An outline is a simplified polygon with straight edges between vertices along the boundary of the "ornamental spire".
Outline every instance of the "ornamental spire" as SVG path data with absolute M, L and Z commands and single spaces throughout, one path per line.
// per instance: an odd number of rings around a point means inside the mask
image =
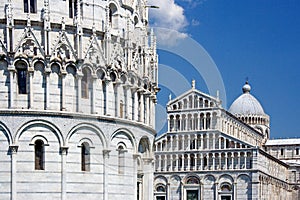
M 242 89 L 243 91 L 243 93 L 250 93 L 251 89 L 251 87 L 248 82 L 248 79 L 245 83 L 245 84 Z

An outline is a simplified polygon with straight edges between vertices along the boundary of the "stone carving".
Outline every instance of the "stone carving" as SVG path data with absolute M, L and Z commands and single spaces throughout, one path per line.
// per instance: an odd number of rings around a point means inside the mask
M 35 56 L 40 56 L 44 57 L 45 55 L 43 48 L 41 46 L 36 38 L 34 33 L 32 31 L 30 20 L 29 16 L 28 15 L 27 22 L 27 26 L 24 31 L 24 32 L 16 48 L 16 53 L 20 55 L 20 54 L 29 58 L 31 58 Z
M 122 46 L 120 42 L 120 38 L 118 37 L 116 42 L 113 45 L 113 49 L 111 55 L 111 63 L 112 67 L 113 67 L 119 70 L 123 71 L 125 67 L 124 52 Z
M 77 56 L 66 34 L 64 28 L 65 30 L 64 20 L 62 20 L 62 30 L 59 35 L 57 40 L 52 49 L 52 58 L 58 57 L 59 58 L 63 61 L 71 60 L 76 60 L 77 58 Z
M 90 63 L 102 66 L 105 66 L 107 61 L 106 60 L 104 56 L 104 52 L 102 48 L 99 44 L 97 40 L 97 38 L 95 34 L 91 37 L 90 44 L 88 46 L 87 51 L 86 49 L 85 59 L 89 61 Z

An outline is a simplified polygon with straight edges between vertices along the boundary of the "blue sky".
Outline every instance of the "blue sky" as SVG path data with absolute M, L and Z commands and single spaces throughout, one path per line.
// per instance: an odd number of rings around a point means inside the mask
M 298 79 L 300 75 L 300 1 L 294 0 L 207 0 L 150 0 L 150 3 L 161 7 L 150 12 L 151 24 L 157 27 L 162 27 L 176 30 L 176 34 L 158 36 L 159 48 L 159 60 L 162 70 L 168 66 L 174 69 L 179 73 L 189 82 L 195 78 L 197 82 L 197 89 L 211 93 L 203 75 L 198 73 L 188 59 L 169 49 L 159 47 L 165 45 L 173 45 L 176 41 L 187 38 L 191 38 L 204 48 L 221 74 L 226 92 L 226 99 L 227 105 L 223 106 L 229 108 L 230 104 L 242 93 L 241 89 L 247 76 L 252 87 L 251 93 L 260 101 L 265 111 L 271 118 L 271 138 L 285 138 L 300 137 L 300 127 L 299 123 L 300 109 L 300 84 Z M 165 106 L 170 93 L 175 94 L 167 85 L 161 85 L 162 89 L 158 96 L 159 105 Z M 163 70 L 159 74 L 161 78 L 173 80 L 171 76 Z M 188 49 L 191 53 L 195 53 L 196 49 Z M 158 115 L 164 115 L 160 111 Z

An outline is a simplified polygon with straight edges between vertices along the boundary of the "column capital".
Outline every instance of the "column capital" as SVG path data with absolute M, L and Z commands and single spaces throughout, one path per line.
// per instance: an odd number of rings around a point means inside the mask
M 83 76 L 83 74 L 79 72 L 78 72 L 76 76 L 76 78 L 81 80 Z
M 60 151 L 61 155 L 67 155 L 69 147 L 65 146 L 61 146 L 63 147 L 60 147 Z
M 15 65 L 10 65 L 9 67 L 8 65 L 8 69 L 7 67 L 8 71 L 12 72 L 16 72 L 16 70 L 14 66 Z
M 134 92 L 136 92 L 138 89 L 139 88 L 135 85 L 130 85 L 131 88 L 130 89 Z
M 18 147 L 20 146 L 16 145 L 11 145 L 10 144 L 9 149 L 12 154 L 16 154 L 18 150 Z
M 145 89 L 143 88 L 139 88 L 136 90 L 142 94 L 146 93 L 145 92 Z
M 135 154 L 133 154 L 133 159 L 137 159 L 137 158 L 141 157 L 141 155 L 137 153 Z M 158 156 L 160 156 L 159 154 Z
M 129 81 L 126 81 L 124 85 L 123 83 L 123 88 L 127 90 L 128 89 L 129 89 L 131 85 L 127 82 Z
M 94 81 L 98 79 L 98 76 L 96 74 L 92 74 L 91 76 L 93 81 L 94 79 Z
M 104 149 L 103 152 L 103 157 L 105 158 L 109 158 L 109 154 L 111 151 L 112 150 Z
M 146 158 L 142 158 L 143 161 L 147 164 L 149 164 L 153 162 L 154 160 L 154 158 L 148 157 Z

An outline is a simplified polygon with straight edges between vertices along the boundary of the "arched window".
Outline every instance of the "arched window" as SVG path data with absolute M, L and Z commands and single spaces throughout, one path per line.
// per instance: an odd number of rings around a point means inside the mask
M 81 148 L 81 170 L 84 171 L 89 171 L 90 169 L 90 148 L 89 144 L 85 142 L 86 143 L 82 143 Z
M 36 140 L 34 144 L 35 150 L 35 170 L 44 170 L 45 168 L 44 161 L 45 157 L 44 148 L 44 142 L 41 140 Z
M 116 15 L 117 11 L 117 8 L 115 4 L 111 3 L 109 6 L 109 23 L 111 27 L 115 28 L 115 26 L 117 23 Z
M 200 184 L 200 182 L 198 178 L 194 177 L 189 177 L 186 182 L 186 184 Z
M 165 200 L 166 198 L 166 190 L 164 185 L 160 184 L 157 186 L 156 187 L 155 196 L 157 197 L 154 199 L 159 200 Z
M 232 188 L 231 184 L 227 183 L 223 183 L 222 185 L 221 183 L 219 194 L 219 198 L 222 200 L 231 200 L 232 198 Z
M 20 94 L 27 94 L 27 68 L 26 64 L 22 62 L 18 62 L 17 66 L 16 64 L 17 76 L 18 92 Z
M 119 146 L 118 149 L 118 173 L 120 174 L 124 174 L 125 162 L 125 153 L 126 151 L 123 146 Z
M 137 25 L 139 21 L 137 16 L 135 16 L 134 19 L 134 26 L 136 26 Z
M 77 0 L 69 0 L 69 17 L 71 18 L 75 18 L 77 15 L 78 10 L 77 3 L 78 3 Z
M 165 189 L 165 187 L 161 185 L 159 185 L 158 187 L 157 185 L 156 191 L 159 192 L 166 192 Z
M 81 94 L 82 98 L 89 98 L 89 71 L 85 68 L 81 71 L 83 72 L 83 76 L 81 82 Z
M 197 148 L 197 138 L 196 137 L 194 138 L 190 141 L 190 150 L 193 150 Z
M 203 165 L 204 169 L 207 169 L 208 167 L 208 160 L 206 156 L 203 158 Z
M 37 4 L 36 0 L 25 0 L 23 1 L 24 11 L 26 13 L 37 13 Z
M 284 149 L 280 149 L 280 155 L 283 156 L 284 154 Z

